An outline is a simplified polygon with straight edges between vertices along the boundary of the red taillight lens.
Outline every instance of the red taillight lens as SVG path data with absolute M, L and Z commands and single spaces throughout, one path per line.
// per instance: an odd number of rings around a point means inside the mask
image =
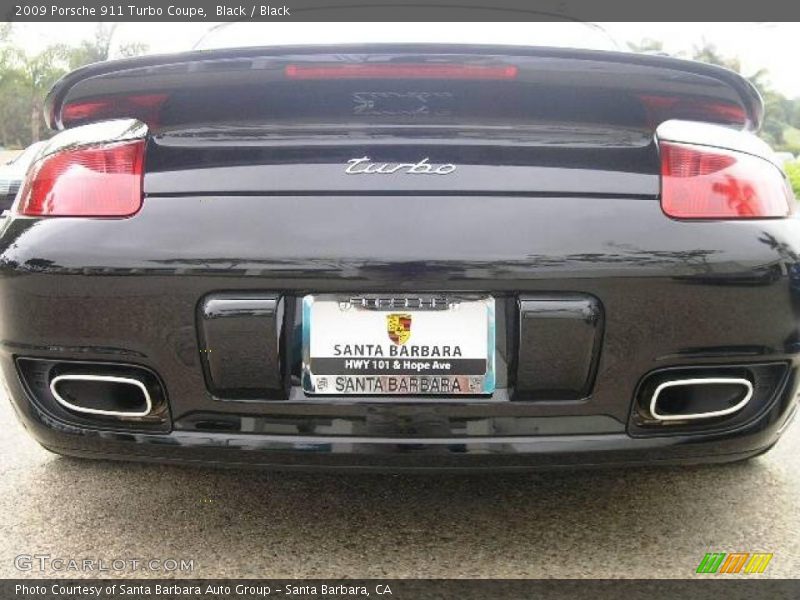
M 108 145 L 71 149 L 45 157 L 31 167 L 20 195 L 19 213 L 28 216 L 75 216 L 120 217 L 133 215 L 140 209 L 142 202 L 142 179 L 144 150 L 145 144 L 144 139 Z
M 748 119 L 745 109 L 740 105 L 721 101 L 687 97 L 646 95 L 640 95 L 639 98 L 645 108 L 650 126 L 656 126 L 667 120 L 674 119 L 692 120 L 706 122 L 727 124 L 741 126 L 746 125 Z
M 692 219 L 715 218 L 723 219 L 785 217 L 789 214 L 791 195 L 785 179 L 779 169 L 768 161 L 751 155 L 714 148 L 664 142 L 660 143 L 662 186 L 662 209 L 670 217 Z
M 134 118 L 146 123 L 152 127 L 157 126 L 161 109 L 168 98 L 167 94 L 142 94 L 137 95 L 106 97 L 70 102 L 64 105 L 61 112 L 61 121 L 66 126 L 71 126 L 92 121 L 116 118 Z
M 484 65 L 440 64 L 412 64 L 404 63 L 324 65 L 286 65 L 284 74 L 288 79 L 301 80 L 364 79 L 436 79 L 459 80 L 508 80 L 517 79 L 518 67 L 511 65 L 498 66 Z

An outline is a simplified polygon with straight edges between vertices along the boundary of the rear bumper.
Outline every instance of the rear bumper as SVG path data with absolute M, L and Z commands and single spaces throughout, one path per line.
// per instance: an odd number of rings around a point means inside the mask
M 168 433 L 133 433 L 78 427 L 57 422 L 27 400 L 18 380 L 7 383 L 18 416 L 29 433 L 44 447 L 61 454 L 83 457 L 194 465 L 288 469 L 329 469 L 400 471 L 467 470 L 526 470 L 671 464 L 719 463 L 741 460 L 762 453 L 774 445 L 793 420 L 798 406 L 795 385 L 787 385 L 769 409 L 756 420 L 739 429 L 711 435 L 679 435 L 636 438 L 624 432 L 613 433 L 511 436 L 425 437 L 282 435 L 255 433 L 174 430 Z M 547 427 L 554 430 L 576 427 L 575 419 L 552 417 Z
M 179 432 L 158 436 L 129 436 L 118 434 L 85 437 L 55 431 L 42 425 L 28 423 L 28 429 L 45 448 L 61 454 L 89 458 L 228 467 L 283 469 L 325 469 L 402 471 L 468 470 L 537 470 L 648 465 L 665 465 L 733 462 L 763 453 L 778 441 L 776 430 L 771 428 L 748 432 L 723 440 L 674 439 L 670 440 L 635 439 L 623 434 L 613 435 L 467 439 L 373 439 L 341 437 L 329 439 L 293 436 L 238 436 Z
M 12 219 L 5 227 L 0 248 L 0 362 L 15 409 L 30 433 L 46 448 L 81 456 L 269 467 L 322 467 L 378 469 L 516 469 L 635 464 L 731 461 L 757 454 L 775 443 L 794 409 L 800 348 L 800 276 L 797 220 L 681 223 L 665 218 L 657 201 L 637 200 L 546 198 L 411 197 L 405 205 L 420 220 L 406 238 L 382 229 L 393 209 L 395 198 L 351 197 L 336 206 L 333 198 L 234 197 L 210 200 L 181 197 L 147 200 L 140 214 L 127 220 Z M 217 292 L 260 292 L 267 290 L 295 299 L 309 293 L 463 291 L 486 293 L 504 301 L 505 356 L 498 373 L 498 388 L 491 398 L 457 401 L 307 398 L 285 371 L 286 397 L 233 400 L 216 397 L 205 380 L 197 320 L 202 299 Z M 742 365 L 777 362 L 790 367 L 781 387 L 759 413 L 740 425 L 712 432 L 639 436 L 630 426 L 633 401 L 642 378 L 655 369 Z M 153 371 L 163 381 L 169 416 L 163 431 L 135 431 L 70 424 L 32 403 L 16 368 L 19 357 L 137 364 Z M 592 387 L 579 399 L 514 396 L 519 379 L 515 308 L 519 298 L 546 294 L 579 294 L 599 299 L 604 309 L 604 330 Z M 299 210 L 308 212 L 299 222 L 337 222 L 337 227 L 286 232 Z M 460 211 L 471 214 L 456 228 L 441 228 Z M 270 217 L 245 223 L 240 217 L 257 209 Z M 348 247 L 348 257 L 330 258 L 332 249 Z M 362 221 L 342 217 L 342 206 Z M 238 231 L 236 236 L 212 235 L 221 231 Z M 580 215 L 555 221 L 553 214 Z M 581 225 L 589 213 L 593 228 Z

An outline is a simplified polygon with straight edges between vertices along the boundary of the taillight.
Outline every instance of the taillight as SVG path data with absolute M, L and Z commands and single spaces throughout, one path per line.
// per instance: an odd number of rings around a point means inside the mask
M 134 118 L 146 123 L 152 127 L 157 126 L 162 107 L 168 98 L 167 94 L 141 94 L 137 95 L 111 96 L 71 101 L 64 105 L 61 111 L 61 121 L 65 128 L 88 122 L 116 118 Z
M 19 213 L 28 216 L 72 216 L 123 217 L 133 215 L 140 209 L 142 202 L 142 181 L 144 150 L 145 144 L 144 139 L 105 145 L 68 149 L 45 157 L 31 166 L 20 194 Z
M 713 100 L 698 98 L 674 96 L 640 95 L 639 99 L 644 106 L 649 124 L 654 127 L 665 121 L 672 119 L 677 119 L 734 125 L 744 127 L 748 121 L 747 113 L 741 105 L 719 100 Z
M 790 213 L 792 196 L 784 176 L 776 166 L 766 160 L 747 154 L 714 148 L 668 142 L 660 142 L 662 183 L 661 202 L 664 212 L 674 218 L 697 219 L 726 219 L 784 217 Z
M 418 79 L 473 80 L 514 80 L 518 74 L 518 67 L 511 65 L 503 65 L 499 66 L 434 63 L 389 63 L 379 64 L 360 63 L 356 64 L 328 65 L 321 64 L 313 65 L 287 65 L 284 72 L 287 79 L 300 80 L 365 79 Z

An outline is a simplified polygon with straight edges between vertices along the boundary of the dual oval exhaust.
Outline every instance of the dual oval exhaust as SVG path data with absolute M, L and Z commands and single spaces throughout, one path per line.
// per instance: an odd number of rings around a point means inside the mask
M 753 396 L 753 384 L 747 379 L 739 377 L 697 377 L 663 381 L 655 388 L 649 402 L 649 416 L 656 421 L 692 421 L 719 418 L 739 412 L 747 405 Z M 78 413 L 125 418 L 137 418 L 149 415 L 153 409 L 153 402 L 146 384 L 134 378 L 108 375 L 74 374 L 65 374 L 54 377 L 50 383 L 50 390 L 55 400 L 65 408 Z
M 755 394 L 754 382 L 740 369 L 715 369 L 716 373 L 705 370 L 701 373 L 687 369 L 656 374 L 640 391 L 637 410 L 640 417 L 653 424 L 678 425 L 682 423 L 710 421 L 745 413 Z M 81 415 L 136 420 L 155 416 L 164 400 L 159 393 L 157 401 L 152 395 L 153 385 L 146 370 L 140 368 L 141 378 L 136 370 L 119 373 L 89 373 L 63 372 L 52 377 L 49 382 L 49 390 L 54 401 L 64 409 Z M 758 368 L 754 368 L 753 375 L 757 375 Z
M 649 402 L 649 416 L 654 420 L 663 422 L 680 421 L 693 421 L 718 418 L 734 414 L 742 410 L 752 399 L 754 391 L 751 381 L 742 377 L 696 377 L 690 378 L 668 380 L 661 383 L 654 390 Z
M 31 400 L 41 411 L 63 422 L 79 427 L 106 427 L 118 430 L 168 432 L 171 428 L 169 408 L 165 386 L 157 374 L 148 367 L 139 364 L 70 360 L 59 360 L 19 357 L 16 361 L 21 381 Z
M 49 386 L 53 397 L 60 405 L 71 411 L 88 415 L 124 418 L 139 418 L 149 416 L 153 411 L 153 401 L 147 386 L 140 380 L 130 377 L 107 375 L 79 374 L 62 374 L 52 378 Z

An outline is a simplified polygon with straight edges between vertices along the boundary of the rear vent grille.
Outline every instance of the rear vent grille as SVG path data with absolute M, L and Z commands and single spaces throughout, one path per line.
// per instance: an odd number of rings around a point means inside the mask
M 707 431 L 719 431 L 743 425 L 768 409 L 785 384 L 788 367 L 785 363 L 735 366 L 719 366 L 672 368 L 656 371 L 646 376 L 638 388 L 629 426 L 631 435 L 660 435 L 672 433 L 693 433 Z
M 168 431 L 170 427 L 167 402 L 163 386 L 154 372 L 141 366 L 97 362 L 65 361 L 19 358 L 17 362 L 19 372 L 24 385 L 33 402 L 40 410 L 59 420 L 79 426 L 108 428 L 112 429 Z

